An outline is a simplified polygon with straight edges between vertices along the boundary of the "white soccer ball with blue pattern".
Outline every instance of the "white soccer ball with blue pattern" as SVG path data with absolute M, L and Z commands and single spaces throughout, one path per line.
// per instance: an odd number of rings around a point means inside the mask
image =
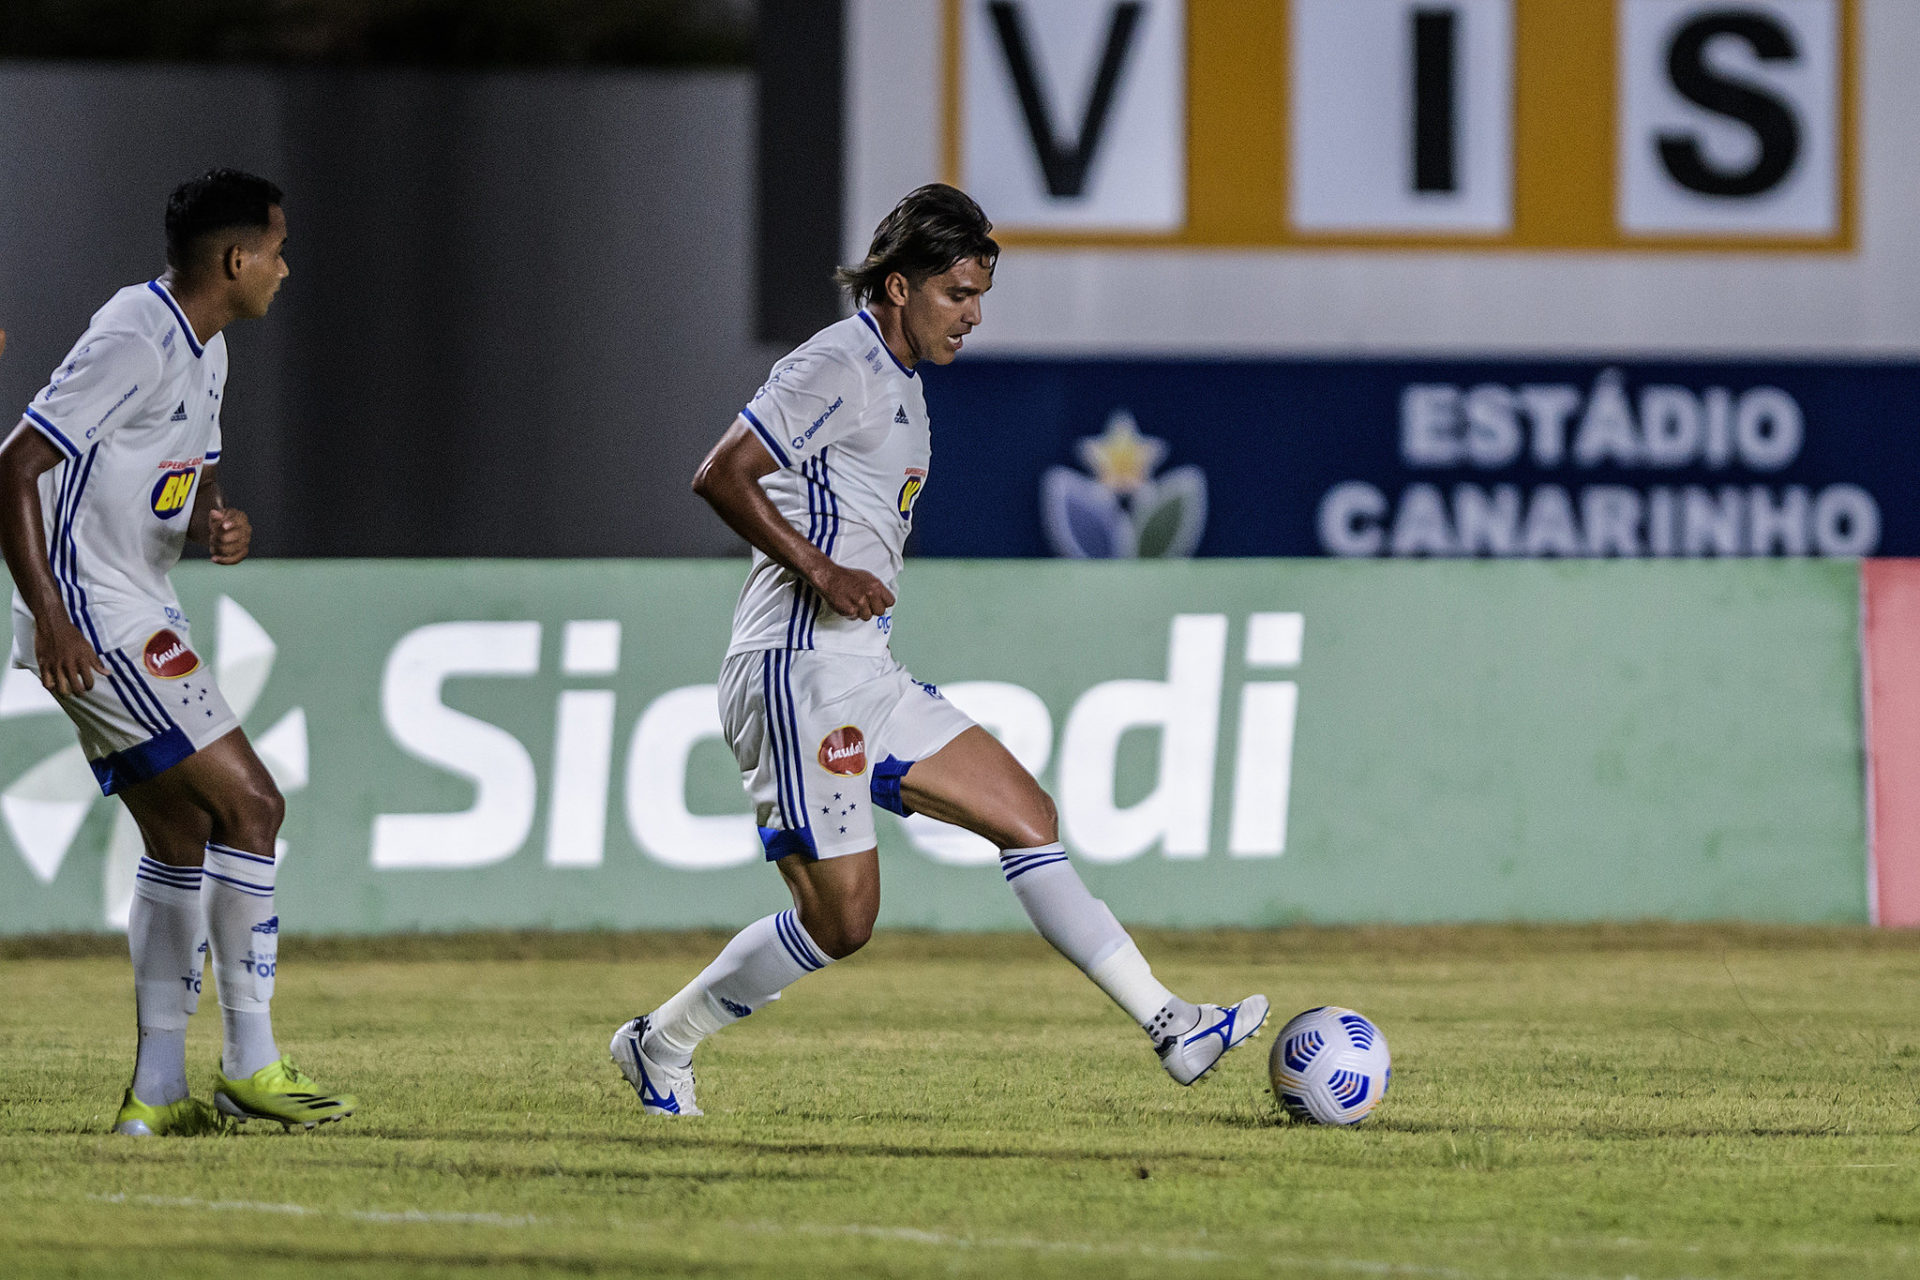
M 1331 1125 L 1351 1125 L 1365 1118 L 1383 1098 L 1392 1074 L 1387 1040 L 1369 1019 L 1349 1009 L 1327 1006 L 1304 1011 L 1289 1021 L 1274 1042 L 1270 1054 L 1270 1074 L 1274 1096 L 1295 1119 Z

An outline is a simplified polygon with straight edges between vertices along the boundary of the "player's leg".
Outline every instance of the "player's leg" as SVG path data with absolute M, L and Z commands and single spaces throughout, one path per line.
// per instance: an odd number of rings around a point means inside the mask
M 238 1119 L 257 1117 L 308 1127 L 350 1115 L 357 1104 L 350 1095 L 325 1095 L 281 1054 L 274 1035 L 271 1011 L 278 961 L 275 844 L 286 806 L 280 792 L 243 733 L 236 728 L 134 790 L 160 803 L 191 805 L 206 815 L 208 835 L 204 848 L 204 893 L 208 933 L 223 1027 L 223 1053 L 215 1099 L 221 1110 Z
M 277 916 L 274 908 L 276 839 L 285 808 L 278 789 L 241 731 L 234 730 L 152 779 L 128 790 L 129 803 L 150 810 L 191 808 L 203 815 L 206 916 L 224 1032 L 223 1074 L 235 1079 L 247 1077 L 281 1057 L 272 1032 L 271 1001 L 277 964 Z
M 165 803 L 135 787 L 121 794 L 142 835 L 144 850 L 136 873 L 128 929 L 129 952 L 134 967 L 138 1040 L 133 1078 L 116 1119 L 115 1132 L 142 1136 L 209 1128 L 215 1117 L 205 1103 L 191 1099 L 185 1064 L 185 1039 L 189 1018 L 198 1008 L 206 933 L 201 866 L 209 825 L 206 815 L 190 804 Z
M 849 855 L 815 860 L 794 853 L 777 863 L 794 899 L 795 907 L 755 921 L 736 935 L 710 965 L 650 1016 L 646 1041 L 648 1055 L 671 1067 L 686 1065 L 699 1041 L 774 1001 L 786 987 L 859 949 L 870 937 L 880 898 L 877 851 L 869 849 Z
M 755 921 L 739 932 L 712 963 L 652 1013 L 629 1020 L 615 1034 L 609 1050 L 651 1115 L 696 1115 L 691 1066 L 692 1053 L 702 1040 L 777 998 L 787 986 L 860 948 L 871 934 L 879 899 L 879 876 L 863 754 L 857 776 L 829 770 L 811 743 L 860 722 L 859 693 L 879 664 L 844 664 L 810 654 L 796 677 L 793 652 L 773 651 L 731 657 L 723 668 L 720 689 L 722 720 L 755 810 L 767 856 L 780 867 L 796 906 Z
M 1135 943 L 1107 906 L 1087 890 L 1059 842 L 1055 806 L 1042 788 L 995 738 L 974 725 L 923 759 L 910 763 L 900 777 L 900 797 L 906 809 L 974 831 L 1000 847 L 1002 872 L 1038 931 L 1135 1020 L 1153 1043 L 1171 1077 L 1188 1085 L 1212 1068 L 1223 1053 L 1256 1033 L 1268 1013 L 1265 996 L 1251 996 L 1234 1006 L 1197 1005 L 1178 997 L 1157 979 Z

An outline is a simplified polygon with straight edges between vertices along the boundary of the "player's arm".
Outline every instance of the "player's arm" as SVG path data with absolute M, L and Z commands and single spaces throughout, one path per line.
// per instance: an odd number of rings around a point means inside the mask
M 729 527 L 758 549 L 808 582 L 839 615 L 867 621 L 893 606 L 896 598 L 875 575 L 836 564 L 787 522 L 758 482 L 780 467 L 743 418 L 737 418 L 700 465 L 693 482 L 693 491 L 712 506 Z
M 226 505 L 219 481 L 218 464 L 203 464 L 186 537 L 191 541 L 209 548 L 213 562 L 221 564 L 237 564 L 246 558 L 250 549 L 251 529 L 250 520 L 244 511 Z
M 51 691 L 68 694 L 92 689 L 94 671 L 106 672 L 106 666 L 67 613 L 52 572 L 46 551 L 44 515 L 38 485 L 41 476 L 65 460 L 59 449 L 24 419 L 0 447 L 0 548 L 17 588 L 35 620 L 35 643 L 42 684 Z

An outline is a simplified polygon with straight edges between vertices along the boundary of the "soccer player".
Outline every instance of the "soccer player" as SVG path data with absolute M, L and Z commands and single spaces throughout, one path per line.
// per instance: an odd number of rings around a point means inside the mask
M 1051 798 L 997 740 L 891 658 L 889 640 L 904 545 L 928 474 L 931 435 L 917 365 L 950 363 L 979 323 L 999 252 L 987 218 L 971 197 L 935 183 L 912 192 L 880 223 L 865 262 L 837 273 L 861 309 L 784 357 L 699 467 L 693 487 L 755 550 L 719 683 L 722 722 L 755 808 L 765 850 L 788 884 L 795 906 L 747 926 L 697 978 L 655 1010 L 621 1025 L 609 1047 L 648 1114 L 697 1115 L 691 1057 L 700 1040 L 777 998 L 787 985 L 857 951 L 870 937 L 880 898 L 873 806 L 954 823 L 996 842 L 1005 878 L 1040 933 L 1140 1024 L 1172 1079 L 1190 1085 L 1259 1029 L 1268 1014 L 1268 999 L 1255 994 L 1230 1007 L 1189 1003 L 1163 986 L 1113 913 L 1086 890 L 1061 845 Z
M 217 1114 L 311 1126 L 351 1114 L 355 1098 L 322 1093 L 278 1051 L 270 1020 L 279 923 L 274 904 L 275 842 L 285 803 L 199 657 L 167 575 L 188 539 L 208 547 L 215 564 L 236 565 L 248 555 L 252 528 L 245 513 L 225 504 L 218 477 L 221 399 L 227 374 L 226 324 L 265 315 L 288 271 L 282 252 L 287 235 L 281 192 L 265 179 L 217 169 L 174 190 L 165 213 L 167 269 L 158 279 L 122 288 L 103 306 L 0 448 L 0 546 L 13 579 L 12 663 L 37 673 L 71 719 L 102 791 L 122 798 L 144 837 L 128 928 L 139 1031 L 134 1073 L 113 1129 L 137 1137 L 217 1128 Z M 198 1005 L 203 951 L 210 946 L 225 1044 L 211 1107 L 190 1096 L 184 1058 L 187 1021 Z

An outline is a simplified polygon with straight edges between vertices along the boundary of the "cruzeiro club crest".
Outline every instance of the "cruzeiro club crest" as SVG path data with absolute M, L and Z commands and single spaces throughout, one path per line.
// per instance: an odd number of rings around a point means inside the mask
M 1049 467 L 1042 479 L 1042 519 L 1048 540 L 1057 555 L 1074 558 L 1118 559 L 1141 558 L 1189 558 L 1195 553 L 1204 532 L 1207 502 L 1206 477 L 1198 466 L 1188 465 L 1153 475 L 1168 450 L 1163 440 L 1141 434 L 1132 415 L 1122 408 L 1109 418 L 1103 434 L 1078 441 L 1078 454 L 1091 476 L 1066 467 Z
M 103 797 L 79 746 L 74 743 L 41 760 L 0 791 L 0 819 L 35 879 L 51 885 L 94 805 L 112 802 L 116 817 L 108 843 L 103 882 L 103 920 L 109 927 L 125 928 L 142 840 L 126 807 Z M 252 615 L 230 597 L 218 598 L 214 668 L 217 684 L 243 724 L 270 678 L 278 647 Z M 308 737 L 305 710 L 296 706 L 252 741 L 256 752 L 284 793 L 302 790 L 308 781 Z M 62 713 L 33 672 L 10 668 L 0 674 L 0 719 Z

